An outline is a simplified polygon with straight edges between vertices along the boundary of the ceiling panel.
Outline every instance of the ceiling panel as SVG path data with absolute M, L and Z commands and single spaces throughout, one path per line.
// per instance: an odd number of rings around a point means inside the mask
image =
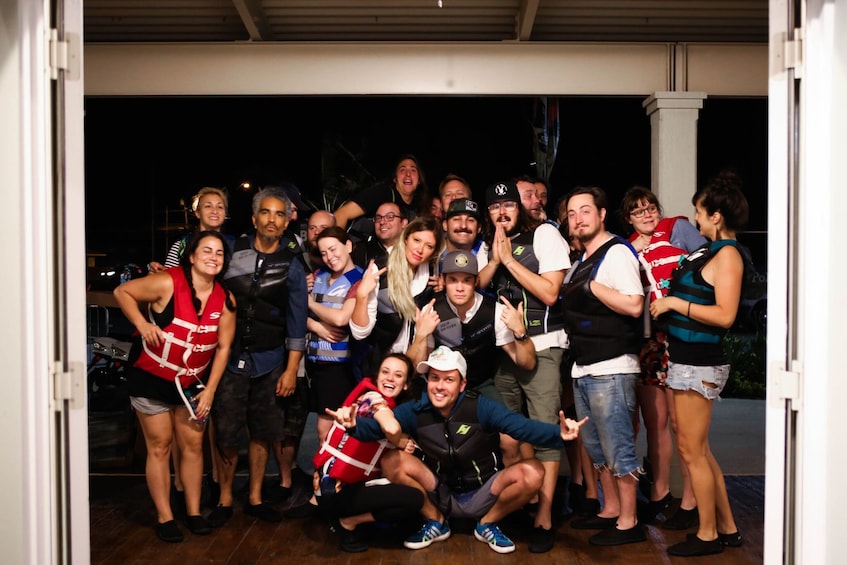
M 86 0 L 83 7 L 85 42 L 196 42 L 200 41 L 367 42 L 429 41 L 444 42 L 486 42 L 523 40 L 534 42 L 582 41 L 735 42 L 767 43 L 768 36 L 768 0 L 441 0 L 442 8 L 437 0 Z

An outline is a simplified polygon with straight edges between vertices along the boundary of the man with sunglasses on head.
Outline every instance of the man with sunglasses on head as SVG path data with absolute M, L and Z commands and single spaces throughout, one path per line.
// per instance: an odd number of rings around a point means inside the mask
M 519 189 L 512 180 L 490 185 L 485 192 L 488 217 L 485 240 L 489 247 L 489 263 L 480 273 L 481 284 L 486 284 L 490 293 L 506 299 L 514 305 L 523 303 L 527 333 L 521 339 L 531 339 L 536 349 L 537 364 L 531 371 L 520 367 L 507 354 L 499 354 L 499 367 L 495 375 L 495 385 L 506 406 L 519 414 L 525 405 L 529 418 L 549 423 L 558 421 L 561 390 L 560 367 L 567 338 L 564 329 L 564 316 L 559 305 L 559 296 L 565 273 L 570 267 L 568 244 L 552 224 L 532 219 L 522 204 Z M 561 450 L 535 447 L 535 455 L 541 462 L 545 472 L 534 523 L 535 529 L 529 548 L 532 553 L 543 553 L 552 549 L 554 538 L 552 519 L 552 505 L 561 458 Z M 504 446 L 504 460 L 508 463 L 532 455 L 526 451 L 521 452 L 517 441 L 505 441 Z

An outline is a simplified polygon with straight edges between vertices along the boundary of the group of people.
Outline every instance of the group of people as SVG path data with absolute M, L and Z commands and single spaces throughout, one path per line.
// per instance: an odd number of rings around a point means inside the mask
M 418 161 L 408 154 L 398 161 L 391 183 L 362 192 L 333 212 L 318 209 L 306 218 L 305 238 L 292 228 L 306 207 L 294 186 L 264 187 L 253 198 L 253 232 L 234 238 L 220 234 L 228 205 L 224 191 L 203 188 L 195 199 L 198 232 L 174 244 L 165 265 L 151 264 L 151 274 L 117 287 L 114 296 L 139 336 L 128 378 L 132 401 L 147 443 L 147 481 L 158 515 L 157 536 L 172 543 L 184 539 L 171 508 L 170 464 L 173 457 L 175 488 L 184 493 L 185 527 L 198 536 L 224 525 L 233 514 L 233 478 L 245 429 L 248 441 L 249 491 L 245 513 L 270 522 L 284 519 L 272 504 L 289 496 L 299 442 L 309 411 L 316 412 L 320 447 L 314 455 L 314 497 L 288 516 L 320 514 L 330 522 L 346 552 L 367 550 L 356 529 L 362 523 L 420 520 L 420 527 L 403 542 L 408 549 L 421 549 L 451 536 L 450 518 L 475 520 L 473 535 L 500 554 L 516 549 L 499 524 L 518 510 L 533 516 L 530 552 L 549 552 L 561 510 L 554 500 L 563 452 L 571 468 L 570 504 L 580 515 L 571 526 L 598 531 L 588 539 L 594 545 L 617 545 L 647 540 L 642 525 L 671 506 L 670 465 L 675 431 L 685 486 L 679 510 L 664 525 L 697 531 L 667 550 L 671 555 L 707 555 L 743 543 L 730 509 L 722 474 L 707 445 L 712 403 L 724 387 L 730 370 L 719 342 L 737 313 L 744 268 L 734 235 L 746 223 L 747 207 L 737 176 L 724 172 L 699 190 L 693 199 L 699 233 L 686 218 L 663 218 L 658 200 L 650 190 L 636 186 L 624 196 L 619 213 L 633 231 L 629 240 L 606 231 L 607 196 L 599 187 L 577 187 L 556 203 L 556 221 L 547 218 L 548 186 L 541 180 L 525 176 L 490 184 L 479 203 L 464 178 L 448 174 L 430 198 Z M 217 505 L 205 518 L 200 511 L 204 436 L 210 439 Z M 646 475 L 635 453 L 641 414 L 647 436 L 649 464 Z M 268 490 L 264 475 L 272 452 L 280 469 L 279 484 Z M 645 483 L 649 504 L 637 505 L 638 481 Z

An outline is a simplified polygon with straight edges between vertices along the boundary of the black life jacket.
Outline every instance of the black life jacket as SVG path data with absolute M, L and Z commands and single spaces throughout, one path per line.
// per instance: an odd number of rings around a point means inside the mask
M 483 302 L 471 320 L 464 324 L 450 307 L 446 295 L 438 293 L 434 307 L 441 320 L 433 334 L 436 347 L 443 345 L 461 353 L 468 364 L 467 387 L 472 388 L 493 377 L 497 367 L 497 348 L 495 344 L 495 299 L 483 295 Z
M 595 278 L 599 267 L 609 249 L 616 245 L 626 245 L 637 258 L 637 254 L 630 244 L 618 236 L 614 236 L 584 261 L 578 261 L 570 270 L 564 284 L 563 308 L 570 345 L 571 355 L 579 365 L 586 365 L 614 358 L 624 354 L 639 352 L 641 345 L 640 331 L 641 319 L 619 314 L 607 307 L 590 291 L 589 283 Z
M 237 351 L 261 351 L 276 348 L 284 344 L 286 336 L 286 312 L 288 305 L 288 292 L 287 281 L 291 262 L 296 259 L 297 242 L 283 240 L 276 252 L 269 254 L 259 253 L 251 246 L 253 235 L 243 235 L 236 240 L 233 247 L 233 256 L 224 278 L 236 299 L 237 306 L 236 333 L 232 348 Z
M 558 304 L 550 307 L 533 295 L 525 290 L 506 268 L 501 263 L 495 272 L 491 285 L 493 296 L 505 296 L 514 306 L 523 301 L 524 313 L 524 321 L 527 332 L 530 336 L 539 335 L 555 331 L 564 328 L 564 317 L 561 309 Z M 512 238 L 512 257 L 533 273 L 538 273 L 540 263 L 533 247 L 534 231 L 519 234 Z
M 417 437 L 415 438 L 425 455 L 423 461 L 433 472 L 441 484 L 447 485 L 450 490 L 458 493 L 471 491 L 480 488 L 494 474 L 503 468 L 499 444 L 499 434 L 486 432 L 479 423 L 477 410 L 478 400 L 478 393 L 474 391 L 466 391 L 454 412 L 446 419 L 434 409 L 417 414 Z

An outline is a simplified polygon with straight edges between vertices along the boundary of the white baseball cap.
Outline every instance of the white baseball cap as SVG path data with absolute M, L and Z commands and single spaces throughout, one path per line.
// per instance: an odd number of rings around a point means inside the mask
M 464 379 L 467 373 L 467 363 L 464 357 L 458 351 L 454 351 L 445 346 L 440 346 L 431 352 L 427 360 L 420 362 L 417 366 L 418 373 L 425 373 L 431 368 L 442 371 L 458 370 Z

